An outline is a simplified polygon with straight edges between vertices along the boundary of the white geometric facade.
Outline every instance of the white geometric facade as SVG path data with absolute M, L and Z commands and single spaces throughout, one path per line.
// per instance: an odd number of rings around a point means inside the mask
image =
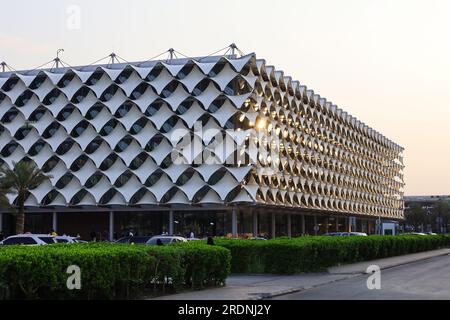
M 30 192 L 26 202 L 27 206 L 165 205 L 258 204 L 403 219 L 403 177 L 402 148 L 313 92 L 250 54 L 239 58 L 235 56 L 217 56 L 198 59 L 173 59 L 169 61 L 152 61 L 0 73 L 0 142 L 1 164 L 9 166 L 22 159 L 30 159 L 53 178 Z M 261 138 L 261 132 L 270 139 Z

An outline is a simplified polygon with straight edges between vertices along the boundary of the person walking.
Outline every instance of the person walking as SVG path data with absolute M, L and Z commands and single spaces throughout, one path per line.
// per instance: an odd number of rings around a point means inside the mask
M 102 234 L 102 241 L 109 241 L 109 232 L 105 230 L 104 230 Z
M 97 235 L 95 231 L 96 230 L 92 230 L 90 234 L 90 237 L 92 242 L 96 242 L 97 240 Z
M 208 236 L 207 241 L 207 245 L 214 245 L 214 240 L 212 236 Z
M 161 239 L 158 238 L 156 242 L 157 246 L 163 246 L 163 241 L 162 243 Z

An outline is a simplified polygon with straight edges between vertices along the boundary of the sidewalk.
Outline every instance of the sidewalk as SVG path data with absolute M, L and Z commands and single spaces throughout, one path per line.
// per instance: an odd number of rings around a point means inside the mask
M 157 300 L 258 300 L 301 291 L 310 289 L 314 287 L 358 276 L 366 272 L 367 267 L 371 265 L 377 265 L 382 269 L 388 268 L 435 257 L 450 254 L 450 249 L 442 249 L 407 255 L 335 267 L 328 269 L 328 273 L 309 273 L 294 275 L 242 274 L 234 274 L 227 278 L 227 287 L 209 289 L 198 291 L 182 293 L 155 298 Z
M 258 300 L 275 296 L 292 293 L 308 289 L 319 285 L 333 282 L 355 276 L 346 274 L 310 273 L 312 274 L 288 275 L 276 275 L 238 274 L 234 274 L 228 277 L 226 287 L 216 288 L 177 294 L 154 298 L 157 300 Z

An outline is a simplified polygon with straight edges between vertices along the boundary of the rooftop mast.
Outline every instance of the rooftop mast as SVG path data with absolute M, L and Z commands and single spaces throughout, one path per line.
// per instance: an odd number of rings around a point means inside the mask
M 59 68 L 59 65 L 61 61 L 59 57 L 59 53 L 62 52 L 64 52 L 64 49 L 58 49 L 57 51 L 57 55 L 55 59 L 54 60 L 56 69 L 57 68 Z

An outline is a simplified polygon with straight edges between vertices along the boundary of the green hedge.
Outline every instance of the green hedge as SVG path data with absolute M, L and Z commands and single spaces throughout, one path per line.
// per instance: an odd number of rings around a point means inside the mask
M 226 249 L 219 246 L 209 246 L 205 244 L 173 246 L 120 245 L 101 243 L 92 244 L 59 244 L 47 246 L 6 246 L 0 248 L 0 298 L 25 299 L 107 299 L 130 298 L 136 296 L 148 294 L 156 294 L 188 288 L 197 288 L 205 286 L 223 285 L 230 271 L 230 252 Z M 81 268 L 81 290 L 68 290 L 66 284 L 69 275 L 66 271 L 69 265 L 75 265 Z
M 117 299 L 211 286 L 224 285 L 230 270 L 237 273 L 266 273 L 287 274 L 320 271 L 334 265 L 357 262 L 435 249 L 450 245 L 450 236 L 404 236 L 327 237 L 278 238 L 266 241 L 215 238 L 216 246 L 208 246 L 202 240 L 170 246 L 120 245 L 102 243 L 84 244 L 60 244 L 45 246 L 8 246 L 0 247 L 0 299 Z M 69 265 L 78 265 L 81 270 L 81 290 L 68 290 L 66 284 L 69 275 L 66 271 Z
M 232 273 L 263 273 L 290 274 L 306 272 L 322 271 L 329 267 L 341 264 L 352 263 L 424 251 L 431 250 L 450 245 L 450 236 L 427 236 L 403 235 L 404 236 L 332 237 L 328 236 L 316 237 L 286 238 L 277 238 L 265 241 L 261 240 L 249 240 L 217 238 L 214 243 L 230 250 L 232 257 Z

